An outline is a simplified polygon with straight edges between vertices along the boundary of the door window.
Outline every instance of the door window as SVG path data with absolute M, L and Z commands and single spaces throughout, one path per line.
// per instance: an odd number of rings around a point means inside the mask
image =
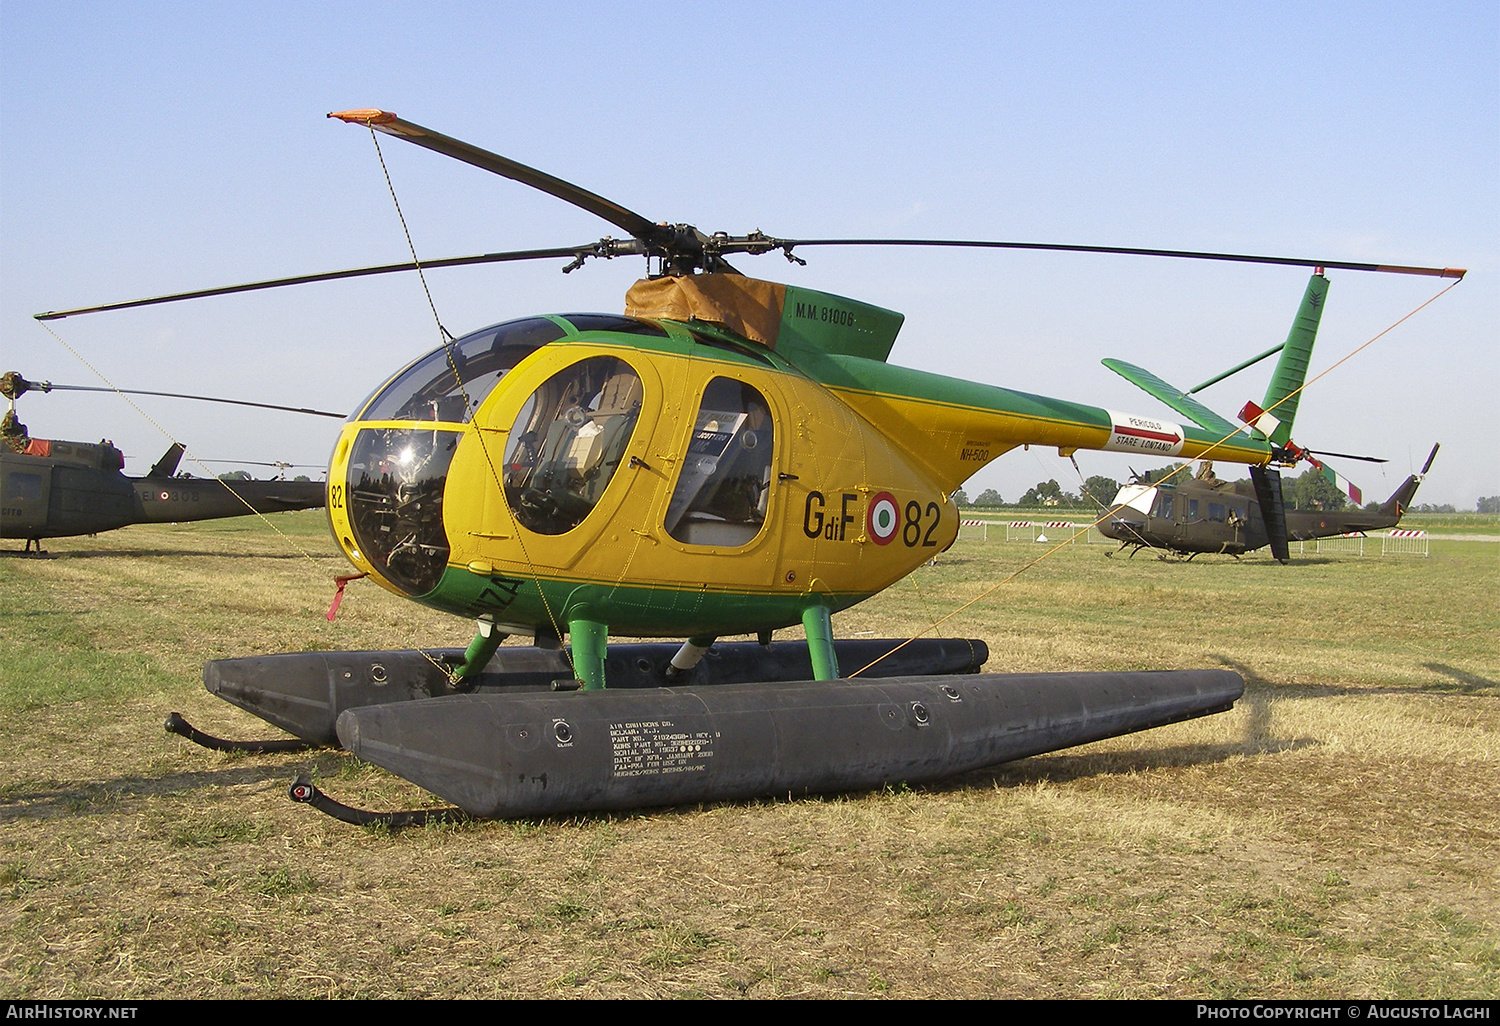
M 504 458 L 505 495 L 518 521 L 533 532 L 549 535 L 563 534 L 579 524 L 593 510 L 620 464 L 641 412 L 642 382 L 629 365 L 614 357 L 589 357 L 550 377 L 526 400 L 507 440 Z
M 705 391 L 679 477 L 668 507 L 664 527 L 674 539 L 690 545 L 738 546 L 749 543 L 761 532 L 765 519 L 772 472 L 774 432 L 769 406 L 758 389 L 735 379 L 720 377 L 712 380 Z

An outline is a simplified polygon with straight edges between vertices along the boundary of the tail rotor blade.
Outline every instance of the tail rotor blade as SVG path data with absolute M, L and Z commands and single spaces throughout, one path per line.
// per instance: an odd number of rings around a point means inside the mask
M 1249 468 L 1264 522 L 1266 526 L 1270 548 L 1275 559 L 1284 564 L 1289 563 L 1289 546 L 1281 477 L 1279 471 L 1271 468 L 1253 466 Z
M 1305 449 L 1304 452 L 1342 459 L 1376 463 L 1387 463 L 1387 459 L 1368 456 L 1364 456 L 1317 450 Z

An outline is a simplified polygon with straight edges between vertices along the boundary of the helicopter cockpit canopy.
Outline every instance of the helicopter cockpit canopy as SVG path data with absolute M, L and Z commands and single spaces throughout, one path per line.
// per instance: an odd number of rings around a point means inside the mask
M 466 423 L 505 374 L 536 349 L 567 335 L 566 329 L 550 318 L 533 317 L 492 325 L 462 337 L 421 357 L 375 394 L 354 418 L 358 420 L 412 420 Z
M 438 348 L 418 359 L 374 394 L 351 419 L 370 425 L 358 433 L 348 456 L 347 489 L 353 543 L 390 583 L 413 595 L 424 594 L 438 584 L 450 552 L 442 512 L 447 473 L 463 432 L 437 426 L 469 423 L 502 379 L 528 356 L 549 343 L 594 330 L 666 336 L 660 325 L 615 315 L 573 314 L 515 320 L 486 327 Z M 592 510 L 616 469 L 640 411 L 641 380 L 629 366 L 618 359 L 598 357 L 583 360 L 545 382 L 525 404 L 507 447 L 504 472 L 506 496 L 522 525 L 543 535 L 571 531 Z

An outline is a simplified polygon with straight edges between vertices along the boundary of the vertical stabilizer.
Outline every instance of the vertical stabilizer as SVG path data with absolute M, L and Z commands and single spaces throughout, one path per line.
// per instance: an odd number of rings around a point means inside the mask
M 1380 508 L 1380 514 L 1401 518 L 1409 508 L 1418 488 L 1428 472 L 1439 448 L 1439 444 L 1435 444 L 1432 449 L 1421 472 L 1409 476 L 1385 502 Z
M 147 476 L 151 478 L 169 478 L 177 472 L 180 460 L 185 451 L 184 445 L 174 442 L 156 464 L 152 467 Z
M 1305 379 L 1329 284 L 1328 279 L 1316 271 L 1309 280 L 1304 296 L 1261 405 L 1278 421 L 1270 433 L 1271 442 L 1283 446 L 1289 441 L 1302 387 Z

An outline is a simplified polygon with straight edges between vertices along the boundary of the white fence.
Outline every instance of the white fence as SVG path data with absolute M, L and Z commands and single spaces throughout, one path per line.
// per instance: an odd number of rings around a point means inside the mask
M 1426 530 L 1411 530 L 1395 529 L 1382 537 L 1382 555 L 1393 554 L 1401 554 L 1418 555 L 1425 558 L 1429 556 L 1429 539 Z
M 997 530 L 997 541 L 1000 537 L 999 530 L 1004 529 L 1003 540 L 1010 542 L 1067 541 L 1075 544 L 1080 538 L 1087 544 L 1117 544 L 1112 540 L 1104 537 L 1090 521 L 1078 520 L 1004 520 L 997 518 L 986 519 L 964 515 L 960 520 L 959 540 L 988 540 L 990 526 Z
M 1379 555 L 1417 555 L 1423 557 L 1429 557 L 1429 538 L 1426 530 L 1413 530 L 1397 529 L 1380 536 L 1381 546 Z M 1322 552 L 1364 555 L 1367 536 L 1359 531 L 1332 537 L 1317 539 L 1317 552 Z
M 1042 541 L 1067 541 L 1072 544 L 1087 526 L 1086 543 L 1094 544 L 1096 535 L 1100 542 L 1109 542 L 1086 522 L 1061 520 L 1045 521 L 1006 521 L 1006 542 L 1017 541 L 1035 542 Z
M 1320 554 L 1327 552 L 1332 553 L 1352 554 L 1362 556 L 1364 552 L 1365 535 L 1361 531 L 1317 539 L 1316 551 Z
M 961 518 L 959 537 L 988 541 L 988 527 L 1004 528 L 1006 542 L 1075 541 L 1086 524 L 1082 521 L 1053 520 L 1049 521 L 1019 520 L 1002 521 L 991 519 Z M 1341 535 L 1291 543 L 1299 555 L 1307 553 L 1309 546 L 1318 553 L 1365 556 L 1366 535 L 1360 531 Z M 1403 555 L 1430 556 L 1428 531 L 1396 529 L 1379 536 L 1381 543 L 1380 555 Z M 1086 544 L 1117 544 L 1114 540 L 1105 537 L 1090 523 L 1085 538 Z

